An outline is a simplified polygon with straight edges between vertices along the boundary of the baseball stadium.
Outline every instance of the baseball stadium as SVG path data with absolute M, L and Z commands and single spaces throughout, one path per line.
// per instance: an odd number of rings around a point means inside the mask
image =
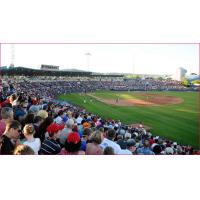
M 12 65 L 1 67 L 0 110 L 1 110 L 0 131 L 0 154 L 5 155 L 30 155 L 34 154 L 39 155 L 196 155 L 200 153 L 199 148 L 199 75 L 195 74 L 191 74 L 192 78 L 186 78 L 179 80 L 168 76 L 145 74 L 107 73 L 100 73 L 73 69 L 69 70 L 59 70 L 59 66 L 55 65 L 41 65 L 40 69 L 29 68 L 25 67 L 17 67 Z M 179 67 L 179 75 L 183 76 L 184 69 Z

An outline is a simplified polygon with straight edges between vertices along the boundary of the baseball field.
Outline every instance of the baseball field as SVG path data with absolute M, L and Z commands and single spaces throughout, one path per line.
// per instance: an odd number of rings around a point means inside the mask
M 145 92 L 121 92 L 103 91 L 99 91 L 99 92 L 83 94 L 73 93 L 74 94 L 60 95 L 58 98 L 69 102 L 75 105 L 83 107 L 88 111 L 92 113 L 97 114 L 103 118 L 106 119 L 110 118 L 115 119 L 120 119 L 122 123 L 127 125 L 136 124 L 141 122 L 145 125 L 149 127 L 153 135 L 157 135 L 177 142 L 183 145 L 191 145 L 196 148 L 199 146 L 199 96 L 198 92 L 155 92 L 151 91 Z

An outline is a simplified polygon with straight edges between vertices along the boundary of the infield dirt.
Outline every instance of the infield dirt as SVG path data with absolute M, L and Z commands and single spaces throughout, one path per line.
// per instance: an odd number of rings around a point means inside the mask
M 122 106 L 155 106 L 166 105 L 175 104 L 179 104 L 183 102 L 183 99 L 178 97 L 172 96 L 164 96 L 155 94 L 147 93 L 149 94 L 143 93 L 139 94 L 146 97 L 146 99 L 139 99 L 135 98 L 125 99 L 105 99 L 97 97 L 96 96 L 92 94 L 88 94 L 88 96 L 90 96 L 100 101 L 109 105 Z

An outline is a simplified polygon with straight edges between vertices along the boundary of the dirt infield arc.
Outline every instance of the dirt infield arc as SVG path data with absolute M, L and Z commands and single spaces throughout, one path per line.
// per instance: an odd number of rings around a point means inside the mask
M 144 93 L 140 93 L 140 95 L 145 97 L 146 95 L 146 99 L 139 99 L 135 98 L 125 99 L 119 99 L 118 101 L 115 99 L 105 99 L 97 97 L 96 96 L 92 94 L 88 94 L 88 96 L 90 96 L 100 101 L 109 105 L 122 106 L 155 106 L 166 105 L 175 104 L 179 104 L 183 102 L 183 99 L 178 97 L 172 96 L 165 96 L 154 94 L 149 93 L 149 94 Z

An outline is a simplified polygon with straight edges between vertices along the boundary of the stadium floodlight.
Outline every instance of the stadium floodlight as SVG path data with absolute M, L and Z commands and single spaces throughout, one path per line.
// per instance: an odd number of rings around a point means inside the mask
M 133 59 L 132 72 L 133 76 L 135 72 L 135 66 L 134 57 L 133 55 Z
M 15 45 L 13 44 L 11 44 L 11 60 L 10 67 L 14 67 L 15 66 L 14 61 L 15 63 Z
M 90 70 L 90 57 L 92 54 L 88 52 L 89 53 L 85 53 L 87 60 L 87 68 L 89 72 Z

